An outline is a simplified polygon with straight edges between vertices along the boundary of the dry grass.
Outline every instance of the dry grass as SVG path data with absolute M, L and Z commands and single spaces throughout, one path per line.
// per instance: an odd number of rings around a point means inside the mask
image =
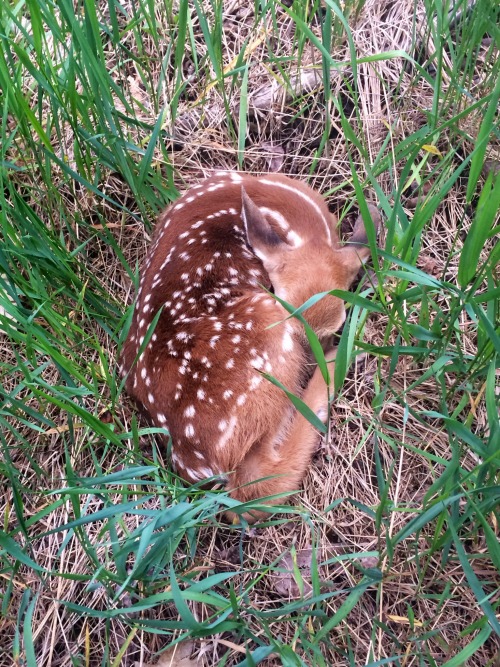
M 210 572 L 236 571 L 232 587 L 241 594 L 240 613 L 254 637 L 274 637 L 293 648 L 306 664 L 344 665 L 391 664 L 405 666 L 446 664 L 481 631 L 466 630 L 483 615 L 456 553 L 436 548 L 441 535 L 432 523 L 388 550 L 395 535 L 419 512 L 428 492 L 454 453 L 442 420 L 421 414 L 442 411 L 443 385 L 432 375 L 412 389 L 433 360 L 402 356 L 391 370 L 391 360 L 365 352 L 357 356 L 332 410 L 330 433 L 318 450 L 300 495 L 294 499 L 307 519 L 300 515 L 245 533 L 209 522 L 179 543 L 176 564 L 183 573 L 197 571 L 196 580 Z M 45 570 L 59 569 L 65 576 L 47 575 L 23 564 L 1 576 L 10 589 L 10 604 L 3 614 L 0 665 L 12 665 L 18 610 L 28 587 L 36 596 L 32 624 L 37 666 L 145 664 L 154 661 L 154 653 L 170 643 L 173 635 L 143 631 L 136 622 L 141 617 L 180 620 L 173 601 L 129 617 L 91 618 L 60 603 L 64 600 L 99 611 L 133 604 L 128 591 L 113 599 L 113 586 L 89 585 L 87 576 L 97 565 L 89 560 L 86 543 L 93 543 L 100 562 L 112 571 L 114 554 L 101 520 L 86 525 L 84 530 L 44 534 L 76 518 L 69 499 L 44 516 L 43 509 L 55 499 L 38 493 L 41 477 L 47 490 L 66 486 L 68 459 L 79 478 L 120 470 L 126 460 L 151 462 L 168 467 L 168 460 L 150 435 L 111 444 L 40 396 L 29 404 L 60 427 L 35 430 L 30 420 L 15 423 L 25 442 L 16 442 L 14 433 L 4 435 L 23 491 L 29 557 Z M 254 26 L 253 6 L 237 0 L 225 3 L 221 36 L 223 66 L 233 66 L 248 39 L 249 93 L 248 123 L 242 169 L 256 174 L 275 169 L 307 180 L 327 196 L 332 209 L 340 214 L 346 232 L 355 213 L 355 194 L 349 152 L 368 198 L 379 199 L 365 170 L 367 162 L 345 138 L 340 110 L 331 102 L 331 137 L 319 155 L 326 120 L 323 96 L 319 87 L 289 99 L 280 69 L 269 65 L 271 59 L 290 77 L 321 66 L 321 54 L 306 39 L 300 61 L 297 30 L 285 12 L 276 7 L 276 25 Z M 140 262 L 149 244 L 153 205 L 146 220 L 126 183 L 116 172 L 91 166 L 101 191 L 131 212 L 127 212 L 65 177 L 64 169 L 55 167 L 50 172 L 62 206 L 87 224 L 60 227 L 68 251 L 86 241 L 87 268 L 113 304 L 131 304 L 134 293 L 129 274 L 102 229 L 103 222 L 131 268 Z M 181 191 L 218 169 L 238 169 L 237 140 L 239 89 L 213 85 L 206 69 L 197 67 L 188 44 L 182 70 L 188 81 L 174 119 L 166 115 L 164 127 L 173 137 L 164 150 L 155 149 L 152 167 L 162 174 L 168 158 L 174 169 L 175 186 Z M 350 76 L 332 74 L 332 93 L 351 122 L 373 165 L 379 153 L 397 155 L 396 147 L 421 128 L 434 99 L 433 87 L 400 57 L 359 64 L 357 105 L 349 89 Z M 157 9 L 158 46 L 150 33 L 142 33 L 141 62 L 149 62 L 147 73 L 107 42 L 106 63 L 131 106 L 128 110 L 117 97 L 115 107 L 144 124 L 128 127 L 129 141 L 145 148 L 161 109 L 176 86 L 165 13 Z M 321 603 L 322 619 L 333 616 L 360 580 L 360 568 L 380 568 L 384 580 L 369 587 L 358 605 L 330 632 L 328 643 L 321 644 L 322 663 L 297 644 L 298 631 L 313 644 L 320 627 L 298 611 L 267 618 L 267 631 L 254 611 L 277 611 L 298 592 L 275 567 L 290 548 L 306 554 L 312 543 L 317 549 L 322 592 L 339 592 Z M 426 40 L 427 16 L 422 2 L 369 0 L 348 18 L 358 58 L 397 49 L 413 55 L 420 36 Z M 77 364 L 98 389 L 82 397 L 85 409 L 125 433 L 133 430 L 134 408 L 124 395 L 114 404 L 98 348 L 112 369 L 117 352 L 116 337 L 75 308 L 74 323 L 81 317 L 82 332 L 68 339 Z M 466 180 L 458 180 L 446 195 L 422 236 L 417 265 L 430 275 L 456 285 L 460 251 L 474 212 L 466 199 Z M 195 665 L 240 665 L 246 647 L 255 649 L 243 635 L 228 631 L 194 640 Z M 478 530 L 467 548 L 477 556 L 470 563 L 492 605 L 498 604 L 500 580 L 483 533 Z M 16 175 L 18 185 L 46 225 L 58 224 L 58 211 L 45 204 L 38 167 Z M 365 321 L 363 340 L 371 346 L 393 345 L 397 337 L 386 314 L 374 312 Z M 461 664 L 473 667 L 492 665 L 500 649 L 500 639 L 493 633 Z M 405 162 L 402 158 L 376 178 L 388 202 L 398 189 Z M 475 96 L 482 97 L 494 46 L 486 42 L 479 52 Z M 474 355 L 477 349 L 476 328 L 463 309 L 460 319 L 462 353 Z M 488 422 L 484 393 L 470 395 L 476 435 L 487 432 Z M 135 3 L 123 2 L 121 45 L 137 50 L 138 40 L 123 18 L 136 12 Z M 72 129 L 68 125 L 57 141 L 68 165 L 76 170 Z M 446 378 L 450 415 L 471 388 L 463 387 L 452 393 L 458 378 L 451 371 Z M 15 498 L 6 490 L 2 509 L 5 531 L 16 528 Z M 468 116 L 460 151 L 471 150 L 481 116 Z M 87 514 L 105 507 L 100 495 L 88 493 L 79 500 Z M 340 62 L 350 60 L 344 33 L 334 39 L 333 57 Z M 421 175 L 432 184 L 439 170 L 440 158 L 430 154 Z M 119 536 L 140 526 L 141 516 L 125 515 L 117 526 Z M 201 601 L 187 603 L 196 621 L 205 621 L 212 611 Z M 16 364 L 12 344 L 2 335 L 0 353 L 5 366 Z M 208 51 L 197 21 L 193 21 L 197 60 Z M 444 155 L 458 136 L 449 129 L 440 133 L 438 146 Z M 8 157 L 29 166 L 29 151 L 13 143 Z M 479 459 L 468 449 L 459 463 L 464 474 L 475 469 Z M 60 370 L 49 363 L 42 376 L 51 387 L 60 384 Z M 380 518 L 375 513 L 381 502 L 380 469 L 388 476 L 385 503 Z M 3 377 L 5 395 L 11 393 L 20 382 L 20 373 Z M 410 220 L 416 207 L 408 190 L 401 203 Z M 419 322 L 419 306 L 405 304 L 407 322 Z M 395 298 L 397 278 L 389 277 L 384 287 L 388 300 Z M 60 435 L 71 429 L 72 449 L 66 452 Z M 159 510 L 166 498 L 155 496 L 145 507 Z M 382 405 L 373 404 L 386 378 L 388 383 Z M 444 313 L 449 308 L 448 293 L 436 296 Z M 272 655 L 259 664 L 272 666 L 286 663 Z M 153 96 L 162 77 L 167 77 L 160 100 Z M 496 160 L 500 152 L 493 139 L 488 154 Z M 168 587 L 167 577 L 157 582 L 157 593 Z M 173 481 L 174 492 L 182 499 L 182 486 Z M 110 16 L 107 3 L 101 3 L 102 17 Z M 313 32 L 320 36 L 320 24 L 311 22 Z M 344 554 L 369 554 L 343 560 Z M 312 579 L 304 564 L 304 582 Z

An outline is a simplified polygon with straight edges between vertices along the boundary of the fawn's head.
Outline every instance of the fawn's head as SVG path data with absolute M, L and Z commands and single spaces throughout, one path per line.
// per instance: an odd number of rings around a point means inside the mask
M 297 308 L 315 294 L 335 289 L 348 290 L 362 265 L 369 258 L 370 250 L 365 246 L 367 238 L 362 219 L 358 217 L 350 242 L 341 247 L 336 242 L 335 220 L 332 215 L 327 225 L 311 224 L 311 217 L 316 213 L 310 207 L 304 216 L 304 211 L 293 212 L 300 219 L 288 220 L 289 230 L 283 225 L 278 225 L 258 207 L 242 187 L 242 216 L 248 243 L 262 262 L 268 274 L 276 295 Z M 345 319 L 344 302 L 338 297 L 327 295 L 305 311 L 303 315 L 319 337 L 324 337 L 337 330 Z M 374 225 L 378 228 L 380 217 L 375 207 L 370 207 Z

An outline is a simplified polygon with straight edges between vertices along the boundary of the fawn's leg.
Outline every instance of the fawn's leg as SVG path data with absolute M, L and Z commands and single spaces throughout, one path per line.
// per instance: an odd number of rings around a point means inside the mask
M 284 492 L 298 490 L 303 477 L 318 443 L 320 436 L 316 429 L 299 413 L 296 411 L 282 441 L 278 433 L 276 438 L 254 446 L 239 465 L 230 481 L 230 487 L 234 489 L 231 496 L 243 502 L 262 497 L 280 494 Z M 325 422 L 328 417 L 328 398 L 327 387 L 319 368 L 317 367 L 302 396 L 302 400 Z M 243 515 L 246 521 L 252 522 L 266 516 L 267 513 L 255 511 Z M 237 515 L 232 512 L 227 512 L 226 517 L 233 521 Z M 249 483 L 263 478 L 277 475 L 275 478 Z M 329 351 L 326 356 L 330 360 L 334 351 Z M 279 498 L 267 502 L 271 503 L 278 502 Z

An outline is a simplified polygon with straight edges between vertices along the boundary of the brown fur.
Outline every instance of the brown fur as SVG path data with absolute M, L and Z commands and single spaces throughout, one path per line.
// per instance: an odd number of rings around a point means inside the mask
M 133 319 L 121 360 L 127 391 L 146 412 L 155 425 L 168 428 L 173 442 L 172 462 L 176 471 L 190 482 L 228 474 L 232 496 L 243 501 L 297 489 L 317 443 L 317 432 L 302 416 L 293 410 L 284 392 L 262 377 L 260 371 L 270 373 L 292 392 L 302 396 L 311 409 L 326 419 L 328 404 L 327 388 L 317 369 L 303 392 L 301 387 L 304 377 L 304 336 L 300 323 L 294 319 L 286 320 L 287 312 L 259 286 L 273 287 L 276 295 L 298 307 L 315 293 L 333 289 L 348 289 L 367 253 L 366 248 L 340 247 L 334 222 L 323 199 L 304 184 L 276 174 L 261 178 L 229 173 L 216 175 L 188 192 L 160 216 L 153 245 L 144 266 Z M 305 317 L 321 337 L 336 331 L 345 319 L 344 302 L 330 295 L 306 311 Z M 141 354 L 141 345 L 158 310 L 162 309 L 156 328 Z M 356 242 L 363 242 L 367 238 L 358 230 Z M 280 477 L 241 486 L 272 475 Z

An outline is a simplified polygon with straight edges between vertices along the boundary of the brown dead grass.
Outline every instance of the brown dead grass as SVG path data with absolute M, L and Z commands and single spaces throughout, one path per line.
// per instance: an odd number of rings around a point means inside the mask
M 394 395 L 404 391 L 422 372 L 402 357 L 382 410 L 376 416 L 372 407 L 378 365 L 388 365 L 363 354 L 354 366 L 333 410 L 330 435 L 316 455 L 298 501 L 316 520 L 320 548 L 327 555 L 383 549 L 384 540 L 402 527 L 441 471 L 432 461 L 433 453 L 448 460 L 451 452 L 446 433 L 432 419 L 424 426 L 410 415 L 407 421 Z M 425 643 L 436 664 L 442 664 L 471 640 L 459 633 L 480 615 L 459 563 L 451 558 L 444 568 L 437 555 L 428 556 L 429 542 L 424 533 L 417 544 L 406 541 L 399 545 L 391 560 L 380 563 L 386 576 L 378 594 L 368 594 L 330 637 L 331 647 L 324 655 L 326 664 L 339 667 L 348 664 L 342 652 L 350 646 L 357 666 L 392 654 L 407 655 L 400 663 L 406 667 L 420 664 L 410 655 L 423 632 L 440 631 Z M 168 638 L 131 629 L 117 620 L 107 629 L 104 622 L 67 612 L 60 599 L 103 609 L 109 604 L 109 593 L 101 588 L 88 592 L 83 583 L 55 577 L 38 582 L 21 569 L 13 584 L 19 600 L 27 584 L 41 593 L 34 620 L 39 666 L 70 667 L 72 656 L 88 654 L 92 665 L 101 665 L 103 640 L 107 634 L 114 657 L 128 643 L 121 665 L 153 661 L 153 653 L 166 645 Z M 237 157 L 219 92 L 207 82 L 195 79 L 188 55 L 185 68 L 190 83 L 180 108 L 170 155 L 181 190 L 220 168 L 236 169 Z M 293 120 L 297 107 L 287 102 L 282 85 L 277 85 L 269 108 L 252 109 L 244 165 L 245 172 L 267 172 L 271 166 L 291 175 L 308 178 L 324 120 L 317 90 L 304 94 L 310 108 L 308 119 Z M 419 109 L 430 107 L 433 90 L 423 81 L 413 86 L 411 74 L 402 73 L 403 62 L 395 59 L 360 67 L 360 127 L 372 156 L 377 155 L 388 125 L 393 127 L 393 145 L 418 128 L 423 120 Z M 250 35 L 253 61 L 249 84 L 250 101 L 277 81 L 264 63 L 270 47 L 278 57 L 294 52 L 292 27 L 283 15 L 278 34 L 271 41 L 253 30 L 252 4 L 235 0 L 226 4 L 224 30 L 224 60 L 229 65 Z M 391 49 L 412 50 L 412 21 L 421 26 L 425 16 L 420 2 L 414 15 L 414 1 L 368 0 L 352 29 L 359 57 Z M 442 204 L 425 235 L 420 265 L 431 274 L 455 281 L 459 253 L 446 265 L 459 221 L 467 219 L 464 189 L 459 183 Z M 334 193 L 330 198 L 332 210 L 340 210 L 354 198 L 345 141 L 334 110 L 332 137 L 309 182 L 323 193 Z M 311 547 L 310 525 L 298 520 L 256 531 L 244 540 L 244 565 L 248 570 L 268 565 L 293 545 L 299 551 Z M 198 536 L 197 568 L 240 568 L 238 549 L 241 536 L 230 530 L 206 528 Z M 351 498 L 369 507 L 378 506 L 380 496 L 374 464 L 374 437 L 385 469 L 395 465 L 389 495 L 395 504 L 407 506 L 408 512 L 394 513 L 378 535 L 372 518 L 346 501 L 325 514 L 322 510 L 339 498 Z M 108 291 L 127 304 L 133 296 L 127 275 L 107 245 L 96 240 L 93 249 L 94 270 Z M 131 266 L 142 259 L 149 242 L 149 234 L 134 220 L 123 221 L 110 206 L 106 211 L 107 220 Z M 56 488 L 65 475 L 57 434 L 39 437 L 33 446 Z M 127 88 L 138 117 L 154 125 L 153 105 L 132 67 L 119 75 L 121 84 Z M 325 586 L 340 590 L 355 585 L 359 575 L 353 565 L 339 562 L 321 568 Z M 229 636 L 195 642 L 199 665 L 218 665 L 230 642 L 238 644 L 237 638 Z M 286 599 L 269 574 L 252 589 L 249 600 L 254 607 L 269 608 Z M 413 409 L 439 410 L 438 392 L 432 379 L 405 397 Z M 73 537 L 60 566 L 75 575 L 86 572 L 90 564 L 78 540 Z M 34 559 L 48 569 L 62 544 L 64 533 L 38 540 Z M 387 322 L 372 315 L 366 325 L 366 340 L 382 345 Z M 85 446 L 86 432 L 81 434 L 81 449 L 73 454 L 73 464 L 82 476 L 94 468 Z M 293 645 L 296 621 L 279 618 L 271 624 L 276 636 Z M 498 640 L 491 638 L 466 666 L 481 667 L 499 650 Z M 43 528 L 47 531 L 71 519 L 70 506 L 45 518 Z M 121 180 L 109 175 L 104 191 L 121 201 L 127 197 Z M 157 82 L 162 58 L 145 35 L 144 47 L 151 50 L 151 78 Z M 27 489 L 36 479 L 22 450 L 17 463 Z M 492 592 L 498 573 L 484 571 L 478 560 L 473 566 Z M 318 52 L 306 48 L 301 65 L 304 69 L 321 62 Z M 388 192 L 398 180 L 398 171 L 382 176 L 381 187 Z M 124 398 L 119 417 L 127 426 L 134 409 Z M 338 40 L 335 55 L 340 61 L 349 58 L 345 42 Z M 35 492 L 25 510 L 33 515 L 41 509 Z M 204 605 L 191 603 L 191 610 L 198 619 L 206 618 Z M 157 612 L 162 618 L 177 617 L 173 604 Z M 329 600 L 327 609 L 332 615 L 346 596 Z M 409 628 L 407 604 L 411 606 L 417 623 L 415 632 Z M 5 619 L 3 636 L 12 636 L 14 619 Z M 243 658 L 240 645 L 226 665 L 233 665 Z M 345 92 L 341 77 L 333 79 L 334 93 Z M 438 598 L 448 584 L 452 592 L 443 605 Z M 6 646 L 0 664 L 10 664 L 11 649 Z M 255 575 L 241 574 L 235 583 L 243 585 Z M 205 48 L 200 33 L 195 36 L 201 54 Z M 202 121 L 196 102 L 204 97 Z M 484 420 L 484 406 L 478 405 L 478 421 Z M 477 543 L 475 552 L 487 552 L 485 543 Z M 93 208 L 92 196 L 87 195 L 89 217 Z M 431 458 L 410 451 L 415 445 Z M 297 73 L 298 63 L 289 63 L 290 72 Z M 238 98 L 231 101 L 236 118 Z M 265 665 L 282 664 L 276 659 L 269 659 Z M 87 538 L 98 541 L 100 536 L 90 533 Z M 110 50 L 110 67 L 117 65 Z M 110 358 L 117 353 L 110 343 Z M 78 192 L 80 208 L 86 205 Z M 109 470 L 115 465 L 110 453 Z M 249 626 L 256 624 L 249 613 Z M 381 624 L 374 631 L 374 618 Z

